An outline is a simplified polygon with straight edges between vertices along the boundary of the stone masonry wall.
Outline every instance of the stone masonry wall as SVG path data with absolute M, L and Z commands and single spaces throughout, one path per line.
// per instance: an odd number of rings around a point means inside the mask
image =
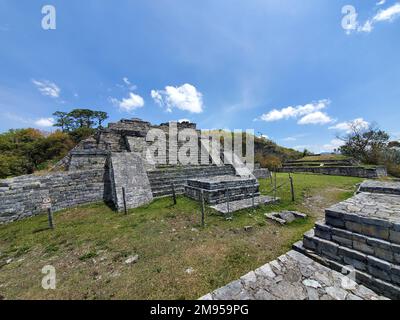
M 55 173 L 43 176 L 27 175 L 0 181 L 0 223 L 5 223 L 18 220 L 39 214 L 44 212 L 41 206 L 44 198 L 51 197 L 53 209 L 55 211 L 83 204 L 103 201 L 105 190 L 104 176 L 105 172 L 103 168 L 102 169 L 90 170 L 61 173 Z
M 381 167 L 375 168 L 353 167 L 286 167 L 279 169 L 279 172 L 292 173 L 309 173 L 329 175 L 346 176 L 358 177 L 372 179 L 387 176 L 386 168 Z
M 124 208 L 124 201 L 122 188 L 125 188 L 125 197 L 127 209 L 131 209 L 150 203 L 153 199 L 152 191 L 143 160 L 142 160 L 141 156 L 133 152 L 129 153 L 111 153 L 109 169 L 111 181 L 114 181 L 111 185 L 113 204 L 118 211 L 122 211 Z

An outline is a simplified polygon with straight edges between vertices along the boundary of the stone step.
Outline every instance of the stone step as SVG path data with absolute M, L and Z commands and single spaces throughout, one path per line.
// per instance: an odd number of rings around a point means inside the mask
M 395 264 L 400 265 L 400 245 L 388 241 L 382 240 L 346 230 L 337 228 L 318 222 L 315 225 L 315 236 L 325 240 L 331 241 L 339 245 L 353 249 L 365 254 L 374 256 L 378 258 Z
M 371 180 L 367 180 L 362 183 L 359 188 L 359 192 L 367 192 L 372 193 L 389 194 L 400 195 L 400 182 L 394 181 L 393 182 L 389 181 L 382 182 L 382 181 Z
M 362 272 L 368 273 L 371 276 L 392 284 L 396 286 L 400 285 L 400 266 L 378 258 L 344 246 L 342 246 L 334 242 L 320 238 L 314 234 L 314 229 L 304 235 L 303 244 L 304 248 L 313 252 L 321 257 L 329 259 L 344 266 L 349 265 Z
M 307 249 L 303 241 L 299 241 L 293 245 L 293 249 L 298 252 L 301 253 L 319 263 L 327 267 L 344 274 L 349 276 L 349 270 L 351 271 L 350 276 L 358 283 L 364 285 L 377 293 L 381 294 L 391 299 L 398 300 L 400 299 L 400 287 L 392 283 L 375 277 L 367 273 L 360 270 L 354 269 L 350 269 L 348 264 L 339 262 L 326 256 L 322 256 L 317 253 L 313 250 Z
M 171 174 L 173 173 L 164 174 L 166 173 L 160 173 L 156 175 L 149 175 L 149 179 L 152 181 L 166 181 L 170 179 L 179 178 L 183 179 L 193 177 L 204 177 L 222 175 L 229 175 L 233 173 L 230 171 L 194 171 L 192 172 L 178 172 Z
M 171 181 L 172 180 L 187 180 L 193 178 L 210 177 L 214 176 L 227 175 L 223 173 L 225 172 L 205 172 L 201 173 L 190 173 L 177 175 L 173 175 L 156 177 L 149 177 L 149 180 L 153 183 L 167 183 Z
M 370 193 L 362 192 L 349 199 L 335 205 L 325 210 L 326 225 L 333 227 L 346 230 L 366 236 L 383 240 L 400 245 L 400 205 L 398 195 Z
M 233 171 L 232 168 L 228 167 L 216 167 L 212 166 L 206 167 L 201 166 L 197 167 L 179 167 L 179 166 L 174 168 L 156 169 L 151 170 L 147 173 L 151 174 L 149 175 L 163 173 L 165 174 L 170 173 L 183 172 L 192 171 L 190 172 L 203 171 Z

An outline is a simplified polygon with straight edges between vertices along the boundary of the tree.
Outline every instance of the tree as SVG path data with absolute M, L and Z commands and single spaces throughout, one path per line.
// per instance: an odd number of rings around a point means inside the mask
M 88 128 L 92 128 L 92 127 L 94 123 L 94 111 L 87 109 L 75 109 L 69 113 L 69 116 L 74 120 L 75 128 L 81 128 L 85 127 Z
M 381 130 L 374 125 L 369 125 L 367 128 L 355 123 L 351 125 L 350 131 L 345 137 L 337 137 L 346 143 L 340 148 L 341 153 L 354 158 L 364 163 L 371 164 L 380 164 L 382 154 L 388 146 L 389 136 L 385 131 Z
M 78 129 L 83 128 L 92 128 L 94 129 L 97 124 L 97 128 L 102 128 L 103 123 L 108 117 L 108 113 L 101 111 L 95 111 L 88 109 L 75 109 L 68 113 L 59 111 L 58 111 L 53 114 L 56 118 L 56 122 L 54 126 L 60 127 L 62 131 L 67 132 L 71 132 Z
M 303 158 L 307 156 L 313 155 L 312 154 L 309 150 L 305 148 L 302 154 Z
M 108 118 L 108 114 L 106 112 L 100 111 L 95 111 L 94 114 L 94 116 L 97 120 L 98 124 L 98 128 L 103 128 L 102 124 L 103 124 L 104 121 Z

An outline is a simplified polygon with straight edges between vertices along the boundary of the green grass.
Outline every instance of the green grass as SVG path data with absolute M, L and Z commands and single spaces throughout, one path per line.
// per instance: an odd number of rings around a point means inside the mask
M 333 160 L 339 161 L 343 160 L 347 160 L 351 158 L 348 157 L 343 155 L 333 154 L 328 154 L 324 155 L 312 156 L 307 156 L 300 159 L 297 161 L 316 161 Z
M 159 199 L 147 206 L 132 210 L 126 216 L 112 211 L 103 204 L 89 205 L 63 211 L 55 214 L 56 230 L 47 230 L 47 220 L 45 215 L 35 217 L 0 227 L 0 296 L 9 299 L 195 299 L 236 279 L 246 273 L 274 259 L 291 248 L 292 244 L 301 238 L 303 233 L 312 228 L 315 220 L 321 218 L 325 207 L 351 196 L 355 189 L 355 184 L 362 180 L 356 178 L 302 174 L 294 174 L 296 202 L 291 201 L 288 183 L 278 191 L 278 196 L 282 198 L 279 204 L 236 212 L 232 221 L 227 221 L 208 207 L 206 214 L 206 228 L 200 227 L 200 207 L 197 203 L 182 196 L 178 197 L 178 204 L 174 207 L 170 198 Z M 298 210 L 309 214 L 309 219 L 282 226 L 266 220 L 264 213 L 283 209 Z M 57 289 L 48 291 L 41 288 L 42 267 L 51 264 L 57 269 Z M 124 263 L 128 256 L 139 254 L 139 261 L 131 266 Z M 261 180 L 261 190 L 264 194 L 271 189 L 270 180 Z M 278 174 L 277 185 L 288 181 L 288 174 Z M 244 226 L 253 226 L 252 231 L 245 231 Z M 195 271 L 189 274 L 184 271 L 190 267 Z M 11 264 L 4 262 L 12 258 Z

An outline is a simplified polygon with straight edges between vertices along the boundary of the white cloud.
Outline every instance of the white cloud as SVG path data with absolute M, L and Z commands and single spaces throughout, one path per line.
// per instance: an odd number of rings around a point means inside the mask
M 373 19 L 375 21 L 391 21 L 398 17 L 400 14 L 400 3 L 397 3 L 392 6 L 386 9 L 380 10 Z
M 296 119 L 300 118 L 297 124 L 324 124 L 329 123 L 333 121 L 327 114 L 321 111 L 327 107 L 331 103 L 329 99 L 324 99 L 309 104 L 296 106 L 297 107 L 290 106 L 279 110 L 275 109 L 261 116 L 260 119 L 267 122 L 271 122 L 281 120 Z
M 130 92 L 128 98 L 123 98 L 121 101 L 115 98 L 110 98 L 110 100 L 114 105 L 118 106 L 121 111 L 128 112 L 132 112 L 136 109 L 140 108 L 144 106 L 144 99 L 140 96 L 131 92 Z
M 283 141 L 290 142 L 297 141 L 297 138 L 295 137 L 286 137 L 288 138 L 284 138 Z
M 55 122 L 54 118 L 41 118 L 35 121 L 34 120 L 34 124 L 39 127 L 45 127 L 43 128 L 50 127 L 54 127 L 52 126 L 56 123 Z
M 364 24 L 358 27 L 357 31 L 360 32 L 364 32 L 368 33 L 372 31 L 375 24 L 380 22 L 389 21 L 393 21 L 400 16 L 400 3 L 397 3 L 387 8 L 379 10 L 377 14 L 372 18 L 367 20 Z M 382 5 L 386 2 L 385 1 L 381 1 L 376 5 Z
M 381 0 L 375 4 L 378 6 L 380 6 L 386 3 L 386 0 Z
M 325 124 L 330 123 L 334 120 L 332 118 L 325 113 L 318 111 L 316 112 L 314 112 L 303 117 L 298 121 L 298 124 L 304 125 L 309 124 Z
M 342 140 L 338 139 L 332 139 L 331 142 L 322 146 L 321 152 L 332 152 L 345 144 L 344 143 Z
M 159 91 L 153 90 L 151 90 L 151 96 L 154 100 L 155 102 L 161 106 L 163 105 L 163 98 Z
M 334 130 L 345 131 L 345 132 L 350 133 L 353 127 L 357 127 L 361 129 L 366 129 L 369 127 L 370 123 L 366 121 L 362 118 L 358 118 L 351 121 L 343 122 L 339 123 L 334 126 L 333 126 L 328 129 Z
M 192 122 L 188 119 L 181 119 L 177 121 L 179 122 L 177 123 L 189 122 L 190 123 Z
M 58 98 L 60 95 L 61 90 L 60 89 L 56 84 L 46 80 L 42 81 L 37 81 L 39 80 L 32 79 L 32 83 L 36 86 L 42 95 L 47 96 L 54 98 Z
M 132 84 L 128 78 L 129 77 L 123 77 L 123 79 L 122 79 L 125 84 L 128 88 L 128 89 L 132 91 L 137 89 L 137 86 Z
M 203 112 L 203 107 L 202 94 L 192 85 L 187 83 L 179 87 L 167 86 L 166 85 L 165 90 L 152 90 L 151 95 L 155 102 L 161 106 L 165 106 L 168 112 L 172 112 L 172 108 L 177 108 L 184 111 L 188 111 L 192 113 L 199 113 Z

